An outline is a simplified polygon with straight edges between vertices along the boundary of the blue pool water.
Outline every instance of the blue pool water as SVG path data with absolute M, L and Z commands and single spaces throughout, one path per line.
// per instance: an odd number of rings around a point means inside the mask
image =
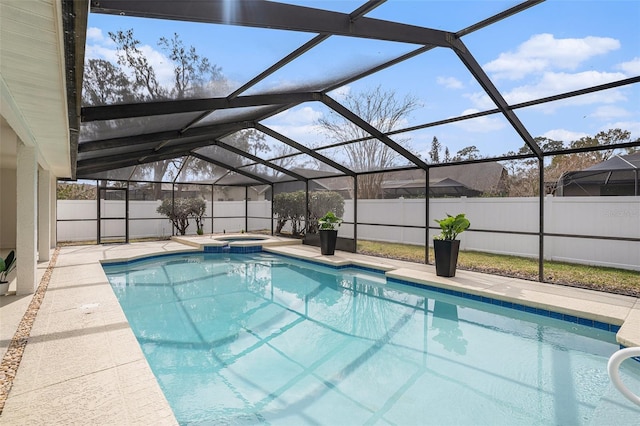
M 632 407 L 611 387 L 606 370 L 607 358 L 618 349 L 613 332 L 395 283 L 387 283 L 383 275 L 358 269 L 336 269 L 265 253 L 247 254 L 213 254 L 173 255 L 104 268 L 132 328 L 180 424 L 403 425 L 499 425 L 528 424 L 545 425 L 636 424 L 640 410 Z M 621 367 L 622 378 L 630 389 L 640 393 L 640 363 L 628 360 Z

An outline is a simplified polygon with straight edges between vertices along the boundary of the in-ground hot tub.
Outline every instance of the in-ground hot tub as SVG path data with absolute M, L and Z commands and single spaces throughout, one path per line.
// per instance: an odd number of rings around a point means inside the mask
M 218 237 L 211 237 L 214 239 L 219 241 L 232 242 L 255 241 L 263 241 L 269 239 L 269 237 L 253 236 L 222 236 Z
M 250 253 L 262 251 L 263 247 L 290 245 L 297 245 L 302 243 L 301 239 L 292 239 L 268 235 L 254 234 L 215 234 L 217 235 L 197 236 L 173 236 L 171 239 L 196 248 L 202 251 L 212 253 Z

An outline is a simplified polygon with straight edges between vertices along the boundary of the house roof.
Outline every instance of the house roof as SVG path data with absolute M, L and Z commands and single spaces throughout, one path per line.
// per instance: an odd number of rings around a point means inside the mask
M 582 171 L 594 171 L 617 170 L 625 170 L 640 169 L 640 152 L 632 154 L 626 155 L 615 155 L 607 160 L 587 168 Z
M 430 179 L 430 185 L 438 184 L 443 185 L 446 180 L 452 181 L 474 190 L 481 192 L 487 192 L 500 187 L 506 170 L 504 166 L 497 162 L 486 162 L 482 163 L 461 164 L 442 167 L 435 167 L 431 168 L 429 173 Z M 425 186 L 425 173 L 421 170 L 405 170 L 391 173 L 385 174 L 385 186 L 390 185 L 395 181 L 406 182 L 411 182 L 410 185 L 417 186 Z

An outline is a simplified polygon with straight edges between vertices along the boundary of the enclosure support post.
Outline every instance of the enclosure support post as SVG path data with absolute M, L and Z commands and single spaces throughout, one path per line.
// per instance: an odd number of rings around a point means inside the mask
M 425 264 L 430 264 L 429 253 L 429 234 L 430 200 L 430 187 L 429 183 L 430 173 L 430 168 L 426 168 L 425 171 Z
M 125 195 L 125 243 L 128 244 L 130 239 L 129 236 L 129 206 L 130 196 L 129 198 L 130 183 L 131 182 L 127 181 Z
M 274 190 L 274 186 L 275 185 L 271 184 L 271 196 L 272 200 L 271 201 L 271 216 L 270 220 L 271 226 L 271 234 L 273 237 L 274 233 L 274 201 L 275 195 Z
M 247 232 L 249 232 L 248 225 L 248 186 L 245 186 L 245 223 L 244 230 Z
M 308 232 L 309 228 L 310 211 L 309 206 L 309 181 L 305 179 L 305 224 L 304 228 L 305 232 L 304 231 L 305 236 Z
M 216 191 L 216 187 L 212 184 L 211 185 L 211 231 L 212 235 L 214 233 L 213 228 L 213 204 L 216 196 L 215 191 Z
M 353 179 L 354 183 L 354 188 L 353 195 L 354 193 L 353 201 L 354 199 L 353 206 L 353 213 L 354 217 L 353 222 L 354 247 L 354 252 L 358 253 L 357 252 L 358 237 L 357 233 L 358 223 L 358 176 L 354 175 Z
M 544 159 L 540 157 L 538 161 L 539 169 L 539 258 L 538 277 L 540 282 L 544 282 L 544 212 L 545 208 L 544 203 L 545 199 L 544 176 Z
M 100 181 L 96 179 L 96 192 L 97 208 L 96 213 L 97 221 L 96 244 L 100 245 L 101 237 L 101 206 L 100 199 L 101 195 L 100 186 Z
M 172 199 L 172 214 L 175 214 L 175 183 L 172 183 L 172 191 L 171 195 Z M 175 232 L 176 231 L 172 220 L 172 236 L 176 235 Z

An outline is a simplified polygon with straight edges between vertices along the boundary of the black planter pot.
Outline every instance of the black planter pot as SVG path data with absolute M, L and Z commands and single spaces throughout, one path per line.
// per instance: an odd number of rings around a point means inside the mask
M 457 261 L 460 243 L 460 240 L 434 240 L 434 248 L 436 268 L 436 275 L 446 277 L 454 277 L 456 271 Z
M 323 255 L 333 255 L 335 251 L 338 230 L 319 230 L 320 239 L 321 253 Z

